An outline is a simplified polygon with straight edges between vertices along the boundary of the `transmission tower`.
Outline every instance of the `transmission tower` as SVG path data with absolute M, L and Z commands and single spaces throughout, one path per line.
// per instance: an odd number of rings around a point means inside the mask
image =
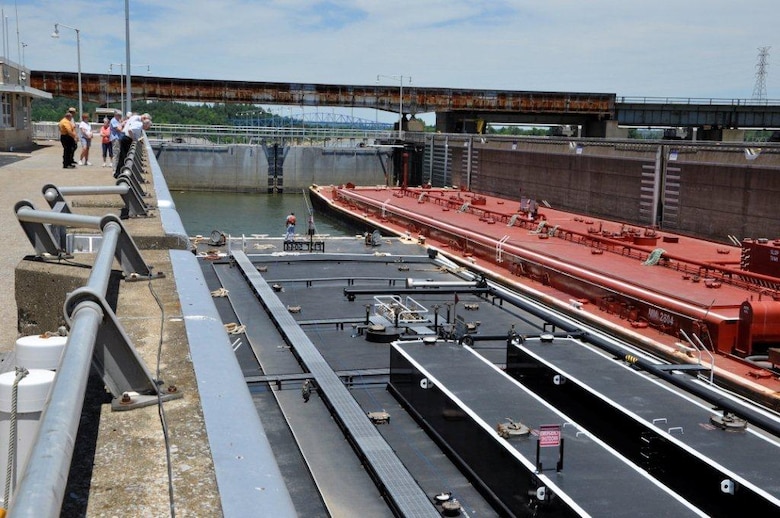
M 759 51 L 755 83 L 752 96 L 752 100 L 763 101 L 767 99 L 766 84 L 766 79 L 768 64 L 768 59 L 770 46 L 758 47 Z

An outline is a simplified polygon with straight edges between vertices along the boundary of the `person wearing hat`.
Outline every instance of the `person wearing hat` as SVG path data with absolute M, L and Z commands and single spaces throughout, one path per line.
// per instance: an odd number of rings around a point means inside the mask
M 73 121 L 73 113 L 68 110 L 58 124 L 61 136 L 60 139 L 63 149 L 63 168 L 76 168 L 74 157 L 76 146 L 76 136 L 75 125 Z
M 78 128 L 77 111 L 75 107 L 71 107 L 67 110 L 71 115 L 71 123 L 73 127 L 73 131 L 75 135 L 74 139 L 75 141 L 75 147 L 73 148 L 72 163 L 77 164 L 75 160 L 75 153 L 78 147 L 79 139 L 78 135 L 79 133 Z

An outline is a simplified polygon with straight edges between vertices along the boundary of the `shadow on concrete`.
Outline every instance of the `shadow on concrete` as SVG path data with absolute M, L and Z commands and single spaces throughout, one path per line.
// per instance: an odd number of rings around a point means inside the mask
M 113 396 L 106 388 L 101 376 L 97 374 L 93 368 L 88 379 L 83 407 L 61 510 L 60 517 L 87 517 L 87 511 L 102 411 L 109 408 Z M 122 277 L 121 271 L 112 270 L 107 289 L 106 300 L 111 308 L 116 311 L 119 288 Z

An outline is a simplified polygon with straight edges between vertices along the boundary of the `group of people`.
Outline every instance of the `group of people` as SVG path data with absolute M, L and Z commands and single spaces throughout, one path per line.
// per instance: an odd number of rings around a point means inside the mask
M 128 112 L 124 119 L 120 110 L 115 110 L 113 119 L 104 118 L 100 132 L 103 167 L 114 167 L 114 176 L 118 176 L 127 153 L 133 142 L 137 142 L 142 137 L 144 130 L 151 128 L 151 116 L 147 113 L 141 115 Z M 74 119 L 76 115 L 76 109 L 71 107 L 59 122 L 60 139 L 63 149 L 63 168 L 74 168 L 78 165 L 90 166 L 89 156 L 93 134 L 88 113 L 81 113 L 81 121 L 77 124 Z M 75 154 L 80 142 L 81 151 L 78 163 L 75 159 Z

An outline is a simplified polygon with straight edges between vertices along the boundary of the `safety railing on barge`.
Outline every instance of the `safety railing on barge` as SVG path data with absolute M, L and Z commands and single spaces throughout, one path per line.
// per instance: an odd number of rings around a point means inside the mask
M 707 262 L 698 262 L 657 249 L 647 251 L 647 245 L 640 247 L 632 243 L 635 238 L 646 238 L 651 242 L 656 238 L 665 239 L 653 228 L 639 229 L 627 226 L 617 235 L 594 226 L 588 229 L 587 233 L 547 225 L 542 212 L 537 219 L 526 213 L 516 211 L 500 212 L 483 208 L 484 198 L 477 194 L 458 191 L 436 191 L 440 195 L 435 195 L 425 189 L 393 189 L 392 196 L 418 199 L 418 203 L 430 202 L 442 206 L 444 210 L 455 210 L 473 215 L 483 222 L 523 228 L 536 233 L 542 238 L 556 237 L 591 248 L 594 254 L 609 252 L 635 259 L 642 262 L 653 260 L 660 266 L 678 271 L 684 279 L 702 283 L 709 288 L 718 289 L 723 283 L 780 300 L 780 284 L 773 277 Z M 409 232 L 420 232 L 425 236 L 425 230 L 410 223 Z M 380 217 L 386 217 L 387 208 L 383 206 Z M 724 255 L 731 250 L 725 245 L 722 249 Z M 346 203 L 352 202 L 348 197 L 344 197 Z M 593 224 L 589 219 L 583 222 Z M 466 252 L 467 246 L 460 246 Z

